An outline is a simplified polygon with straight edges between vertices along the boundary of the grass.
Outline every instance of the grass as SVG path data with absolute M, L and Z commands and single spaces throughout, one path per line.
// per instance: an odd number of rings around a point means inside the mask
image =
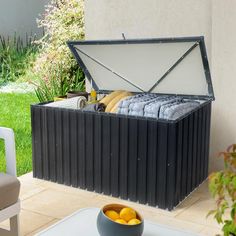
M 0 126 L 8 127 L 13 129 L 15 133 L 16 144 L 17 166 L 17 172 L 18 176 L 22 175 L 32 170 L 32 155 L 31 136 L 31 132 L 30 109 L 30 104 L 35 103 L 38 101 L 35 94 L 12 94 L 0 93 Z M 3 140 L 0 143 L 0 172 L 5 170 L 5 162 L 3 146 Z

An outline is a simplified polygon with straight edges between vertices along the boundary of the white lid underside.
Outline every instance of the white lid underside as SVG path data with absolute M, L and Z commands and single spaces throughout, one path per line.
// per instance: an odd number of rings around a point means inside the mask
M 177 43 L 160 43 L 112 44 L 96 44 L 92 45 L 80 44 L 75 46 L 77 52 L 99 89 L 100 90 L 118 90 L 122 89 L 137 92 L 143 91 L 148 92 L 159 79 L 195 44 L 194 42 L 179 42 Z M 208 86 L 205 75 L 200 48 L 198 44 L 151 92 L 156 93 L 193 95 L 202 96 L 208 96 Z M 131 84 L 119 77 L 121 76 L 132 83 Z

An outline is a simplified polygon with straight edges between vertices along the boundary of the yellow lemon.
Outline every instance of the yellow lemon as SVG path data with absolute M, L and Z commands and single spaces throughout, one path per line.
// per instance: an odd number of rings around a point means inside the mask
M 122 219 L 118 219 L 114 221 L 121 224 L 126 224 L 128 223 L 124 220 Z
M 131 219 L 128 223 L 128 225 L 134 225 L 139 224 L 142 222 L 140 220 L 136 219 Z
M 116 211 L 112 210 L 107 210 L 105 213 L 106 216 L 115 221 L 116 220 L 120 218 L 118 213 Z
M 128 222 L 129 221 L 132 219 L 135 219 L 136 217 L 136 213 L 133 209 L 129 208 L 123 208 L 120 212 L 120 218 L 123 219 Z

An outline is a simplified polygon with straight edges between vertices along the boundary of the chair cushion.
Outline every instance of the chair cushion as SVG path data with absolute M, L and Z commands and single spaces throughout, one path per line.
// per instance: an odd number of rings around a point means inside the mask
M 20 184 L 19 180 L 15 177 L 4 173 L 0 173 L 0 210 L 1 210 L 10 206 L 16 203 L 18 200 L 20 188 Z

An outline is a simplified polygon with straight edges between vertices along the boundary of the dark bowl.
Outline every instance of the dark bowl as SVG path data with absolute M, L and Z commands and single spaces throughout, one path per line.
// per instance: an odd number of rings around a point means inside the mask
M 140 214 L 136 211 L 137 217 L 141 222 L 140 224 L 134 225 L 130 225 L 120 224 L 115 222 L 106 216 L 105 213 L 108 210 L 113 210 L 120 211 L 123 207 L 129 207 L 124 205 L 118 204 L 110 204 L 105 206 L 100 210 L 100 211 L 97 218 L 97 228 L 100 235 L 101 236 L 141 236 L 143 232 L 144 228 L 144 222 Z

